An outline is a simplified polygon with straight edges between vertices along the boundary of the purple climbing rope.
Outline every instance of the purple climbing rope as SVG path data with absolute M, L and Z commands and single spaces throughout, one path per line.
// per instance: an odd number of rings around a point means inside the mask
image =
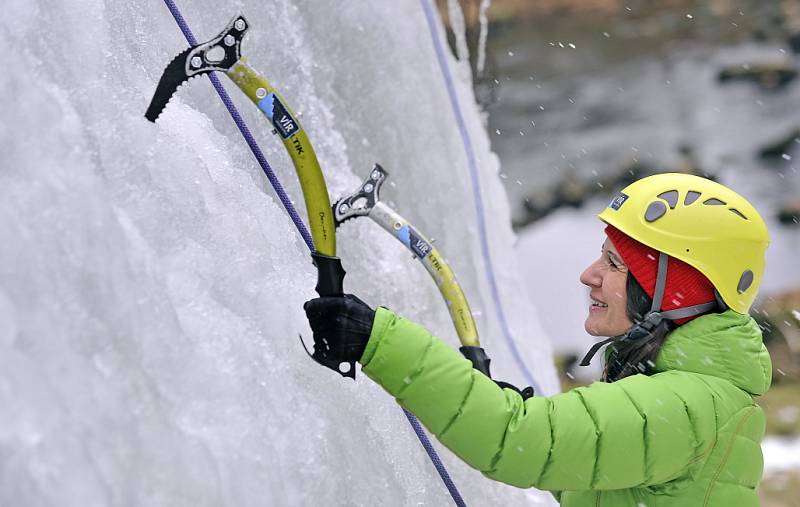
M 439 458 L 438 454 L 433 446 L 419 421 L 412 413 L 405 409 L 403 409 L 404 412 L 421 443 L 425 449 L 431 461 L 439 473 L 441 478 L 451 495 L 455 503 L 459 507 L 466 507 L 466 504 L 460 494 L 456 486 L 452 480 L 446 468 Z
M 308 230 L 296 210 L 253 136 L 215 72 L 211 71 L 208 76 L 217 92 L 233 119 L 279 198 L 301 235 L 309 249 L 314 252 L 313 240 Z M 184 36 L 191 46 L 196 46 L 198 43 L 187 23 L 173 0 L 164 0 L 167 7 L 173 16 Z
M 256 158 L 286 210 L 303 238 L 310 251 L 315 251 L 313 241 L 309 232 L 255 140 L 250 131 L 215 72 L 210 72 L 208 76 L 221 99 L 225 105 L 248 145 Z M 466 507 L 465 503 L 422 426 L 414 415 L 404 409 L 403 410 L 415 433 L 452 497 L 457 507 Z M 163 0 L 186 39 L 191 46 L 197 46 L 197 41 L 177 6 L 173 0 Z
M 467 159 L 473 190 L 479 236 L 484 268 L 489 285 L 494 308 L 504 337 L 517 365 L 537 394 L 541 394 L 542 390 L 524 361 L 513 337 L 500 298 L 499 290 L 493 266 L 487 231 L 486 221 L 474 148 L 459 103 L 453 80 L 445 54 L 444 46 L 440 37 L 436 19 L 435 8 L 430 0 L 421 0 L 422 6 L 433 42 L 436 55 L 442 73 Z

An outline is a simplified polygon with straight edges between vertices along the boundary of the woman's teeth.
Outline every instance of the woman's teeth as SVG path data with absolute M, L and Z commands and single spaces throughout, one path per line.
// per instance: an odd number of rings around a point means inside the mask
M 596 301 L 592 301 L 591 306 L 596 307 L 604 308 L 608 306 L 607 304 L 601 303 Z

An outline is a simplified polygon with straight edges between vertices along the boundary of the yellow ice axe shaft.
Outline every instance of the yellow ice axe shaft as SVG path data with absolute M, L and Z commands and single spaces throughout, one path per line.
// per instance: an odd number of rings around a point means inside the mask
M 313 259 L 318 271 L 318 279 L 316 290 L 320 296 L 343 295 L 343 280 L 345 273 L 336 254 L 335 230 L 327 187 L 320 166 L 313 148 L 304 130 L 294 114 L 274 87 L 261 75 L 247 64 L 246 58 L 242 57 L 225 73 L 240 88 L 271 122 L 290 156 L 299 179 L 308 216 L 309 226 L 314 246 Z M 335 370 L 341 372 L 338 364 L 334 366 L 325 364 Z M 355 374 L 352 366 L 349 372 Z
M 410 249 L 432 277 L 445 301 L 461 344 L 465 346 L 480 347 L 478 332 L 469 305 L 452 269 L 432 242 L 424 236 L 394 210 L 381 201 L 377 201 L 370 211 L 368 216 Z
M 240 88 L 271 122 L 290 156 L 299 179 L 308 216 L 308 222 L 315 250 L 311 254 L 318 273 L 316 291 L 321 296 L 343 296 L 343 280 L 345 273 L 336 254 L 335 228 L 326 184 L 314 150 L 304 130 L 291 110 L 286 104 L 277 91 L 266 79 L 248 65 L 246 58 L 242 57 L 225 72 L 233 82 Z M 346 377 L 355 378 L 355 362 L 348 362 L 349 367 L 344 369 L 339 361 L 329 359 L 318 353 L 316 348 L 311 358 Z
M 226 72 L 229 77 L 267 117 L 274 126 L 293 162 L 301 187 L 308 215 L 309 225 L 316 253 L 331 257 L 336 257 L 336 247 L 335 230 L 327 187 L 320 166 L 313 148 L 295 115 L 273 86 L 247 63 L 246 58 L 243 57 Z

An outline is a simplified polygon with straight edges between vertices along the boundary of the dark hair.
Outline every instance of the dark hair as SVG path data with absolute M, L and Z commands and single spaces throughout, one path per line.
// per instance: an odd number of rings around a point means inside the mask
M 655 365 L 655 361 L 667 336 L 677 326 L 672 320 L 663 320 L 654 330 L 650 339 L 643 339 L 635 341 L 613 342 L 609 347 L 610 351 L 604 371 L 603 380 L 611 382 L 639 373 L 647 375 L 651 373 Z M 629 319 L 635 323 L 641 322 L 652 306 L 652 300 L 629 271 L 626 282 L 627 298 L 626 312 Z

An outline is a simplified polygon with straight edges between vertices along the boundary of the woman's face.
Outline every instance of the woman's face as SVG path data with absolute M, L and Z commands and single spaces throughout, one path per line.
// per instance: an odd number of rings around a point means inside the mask
M 588 316 L 585 322 L 585 329 L 590 335 L 611 337 L 620 335 L 627 331 L 633 324 L 629 319 L 626 312 L 627 300 L 626 284 L 628 269 L 611 241 L 607 238 L 602 247 L 601 254 L 599 258 L 584 270 L 580 277 L 580 281 L 590 288 L 590 294 L 591 302 Z

